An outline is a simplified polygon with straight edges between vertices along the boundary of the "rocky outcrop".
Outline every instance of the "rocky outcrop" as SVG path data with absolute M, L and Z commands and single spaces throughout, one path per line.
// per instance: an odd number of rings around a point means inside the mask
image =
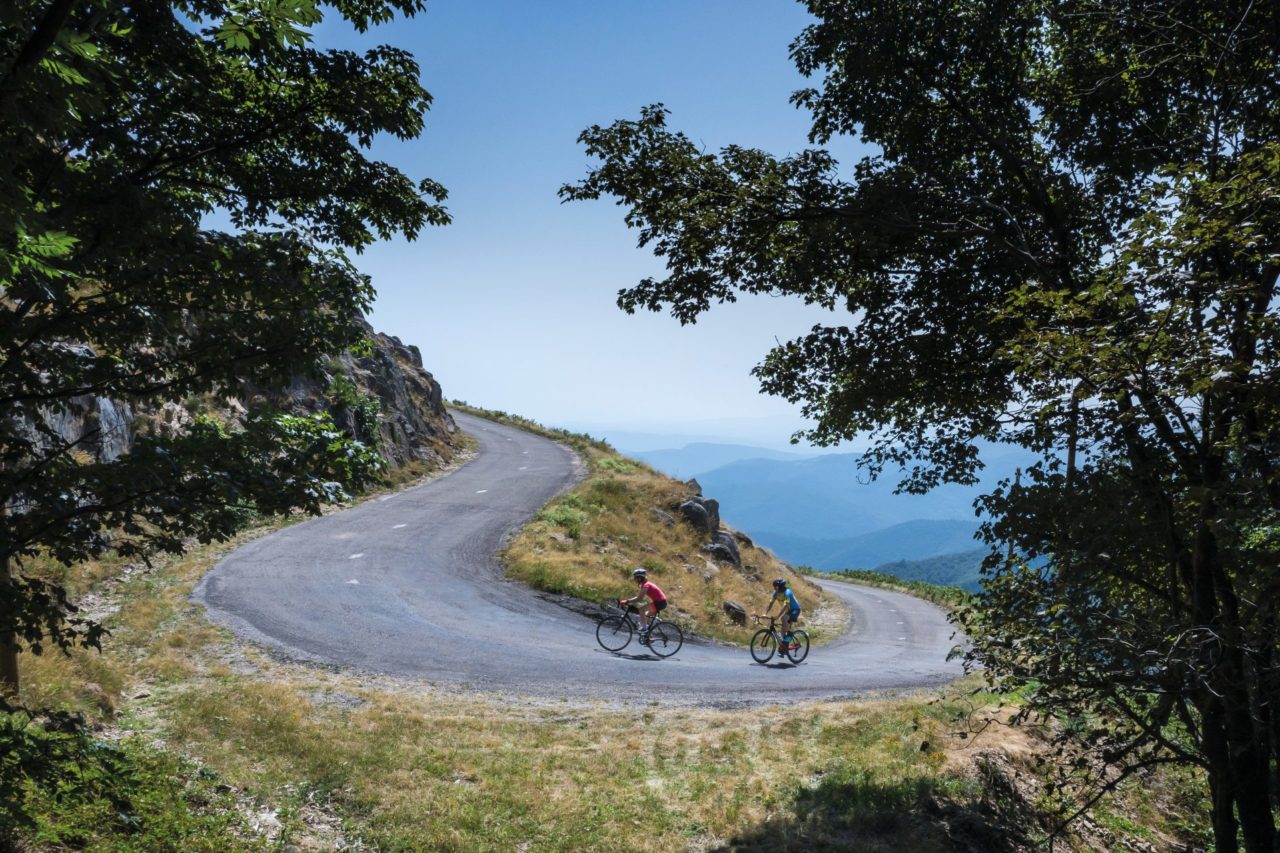
M 419 460 L 434 464 L 450 458 L 457 427 L 444 405 L 441 386 L 423 366 L 419 348 L 402 343 L 399 338 L 376 332 L 365 322 L 366 332 L 373 345 L 368 355 L 356 355 L 349 351 L 332 358 L 319 378 L 296 377 L 284 391 L 275 392 L 253 389 L 250 403 L 265 399 L 293 412 L 329 412 L 338 426 L 357 438 L 375 445 L 385 460 L 394 468 Z
M 739 548 L 733 535 L 727 531 L 717 531 L 713 536 L 711 542 L 703 546 L 702 550 L 719 560 L 730 563 L 737 567 L 741 568 L 741 560 Z
M 693 527 L 709 535 L 713 534 L 719 530 L 720 525 L 719 506 L 718 501 L 698 495 L 694 495 L 678 504 L 677 509 L 683 519 Z
M 109 462 L 129 451 L 140 432 L 150 431 L 169 436 L 183 433 L 199 414 L 212 414 L 230 425 L 242 419 L 255 403 L 268 403 L 295 414 L 328 412 L 340 428 L 375 447 L 393 469 L 418 460 L 435 466 L 451 457 L 457 428 L 444 406 L 441 386 L 423 366 L 420 351 L 394 337 L 378 333 L 364 323 L 372 347 L 366 356 L 345 352 L 330 359 L 321 374 L 313 378 L 295 376 L 285 388 L 269 389 L 244 385 L 229 394 L 169 402 L 143 409 L 124 401 L 89 395 L 74 399 L 69 406 L 41 411 L 45 435 L 33 423 L 20 427 L 37 448 L 59 439 L 94 460 Z M 87 344 L 71 345 L 93 358 L 95 352 Z

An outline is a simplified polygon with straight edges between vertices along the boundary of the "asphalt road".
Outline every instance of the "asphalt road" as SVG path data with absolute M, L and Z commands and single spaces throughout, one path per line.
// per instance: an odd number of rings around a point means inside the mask
M 454 412 L 458 425 L 479 440 L 478 457 L 443 478 L 275 532 L 235 550 L 206 575 L 193 594 L 214 620 L 288 658 L 500 692 L 552 697 L 642 698 L 716 705 L 839 697 L 941 684 L 961 674 L 959 664 L 944 659 L 956 641 L 941 609 L 911 596 L 834 581 L 824 581 L 852 610 L 852 629 L 835 642 L 813 649 L 803 664 L 756 664 L 745 649 L 689 640 L 676 656 L 660 661 L 634 642 L 617 655 L 606 652 L 594 640 L 594 621 L 503 577 L 496 555 L 504 540 L 554 496 L 574 484 L 581 474 L 575 454 L 553 442 L 512 428 Z

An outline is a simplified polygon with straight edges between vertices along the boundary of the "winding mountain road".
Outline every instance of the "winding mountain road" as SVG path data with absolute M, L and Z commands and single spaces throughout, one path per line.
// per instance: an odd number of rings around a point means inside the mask
M 573 484 L 581 474 L 576 455 L 559 444 L 510 427 L 455 412 L 456 422 L 479 441 L 478 457 L 443 478 L 280 530 L 237 549 L 206 574 L 192 595 L 218 623 L 289 658 L 501 692 L 552 697 L 642 698 L 697 704 L 728 705 L 851 696 L 879 690 L 938 685 L 960 675 L 960 664 L 944 660 L 955 641 L 942 610 L 907 595 L 829 580 L 821 583 L 848 603 L 854 627 L 836 641 L 814 649 L 802 665 L 754 663 L 746 650 L 693 640 L 673 658 L 659 661 L 634 642 L 617 656 L 602 650 L 595 641 L 593 621 L 503 577 L 496 555 L 503 542 L 549 500 Z

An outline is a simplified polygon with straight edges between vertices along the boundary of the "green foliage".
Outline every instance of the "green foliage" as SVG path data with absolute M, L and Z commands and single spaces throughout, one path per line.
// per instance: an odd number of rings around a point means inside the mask
M 98 644 L 101 631 L 74 616 L 59 586 L 22 577 L 20 561 L 42 552 L 69 563 L 105 553 L 180 548 L 186 539 L 224 539 L 246 506 L 265 512 L 308 511 L 369 481 L 377 460 L 325 421 L 254 412 L 241 432 L 201 418 L 183 435 L 143 436 L 131 452 L 114 460 L 95 453 L 108 423 L 94 419 L 99 400 L 140 411 L 167 400 L 214 398 L 242 385 L 272 388 L 365 338 L 358 319 L 371 303 L 374 290 L 346 257 L 377 240 L 447 221 L 443 189 L 364 156 L 376 136 L 416 137 L 429 101 L 411 55 L 386 45 L 359 52 L 313 49 L 309 34 L 325 13 L 313 0 L 139 4 L 54 2 L 5 4 L 0 13 L 0 144 L 6 165 L 0 192 L 0 506 L 13 510 L 0 515 L 0 660 L 10 660 L 17 646 Z M 419 0 L 341 0 L 329 8 L 358 29 L 422 8 Z M 200 222 L 214 209 L 225 211 L 238 233 L 206 232 Z M 61 425 L 87 419 L 83 437 Z M 369 407 L 357 406 L 357 418 L 370 419 Z
M 537 516 L 538 520 L 566 529 L 567 534 L 574 539 L 579 539 L 583 525 L 595 514 L 603 510 L 599 504 L 589 502 L 584 495 L 574 492 L 566 495 L 542 509 Z
M 668 270 L 618 294 L 623 310 L 667 310 L 683 324 L 742 293 L 794 297 L 844 315 L 770 351 L 755 371 L 763 390 L 800 404 L 818 444 L 871 440 L 870 471 L 903 464 L 907 492 L 975 480 L 985 442 L 1008 442 L 1035 452 L 1041 460 L 992 493 L 982 505 L 989 556 L 983 597 L 956 612 L 973 643 L 971 659 L 1005 690 L 1036 684 L 1027 711 L 1091 721 L 1081 735 L 1091 756 L 1062 763 L 1062 790 L 1110 789 L 1128 774 L 1168 761 L 1209 767 L 1217 848 L 1271 849 L 1275 840 L 1273 774 L 1280 752 L 1266 722 L 1280 698 L 1280 594 L 1271 535 L 1280 506 L 1280 103 L 1280 5 L 1245 2 L 1131 5 L 1082 0 L 1000 3 L 812 0 L 813 21 L 792 45 L 796 64 L 816 85 L 792 96 L 813 114 L 811 140 L 820 146 L 847 134 L 878 151 L 848 165 L 818 147 L 784 158 L 733 145 L 713 153 L 667 126 L 667 110 L 650 106 L 636 120 L 588 128 L 580 138 L 598 165 L 561 193 L 568 200 L 614 197 Z
M 623 474 L 630 473 L 637 470 L 637 466 L 633 463 L 621 458 L 613 457 L 601 459 L 597 464 L 598 468 L 606 472 Z
M 233 796 L 218 791 L 215 778 L 174 757 L 131 741 L 112 743 L 95 740 L 75 727 L 41 726 L 22 713 L 4 713 L 0 719 L 0 841 L 24 840 L 42 848 L 121 850 L 247 850 L 256 848 Z
M 380 398 L 373 394 L 362 391 L 349 376 L 343 373 L 336 373 L 331 380 L 328 390 L 328 395 L 333 402 L 350 413 L 355 420 L 358 438 L 368 439 L 377 438 L 382 410 L 382 404 Z
M 959 587 L 972 592 L 978 592 L 981 568 L 988 552 L 983 549 L 973 549 L 966 551 L 915 560 L 899 560 L 882 564 L 874 568 L 876 572 L 893 576 L 906 581 L 920 581 L 928 584 L 954 588 Z

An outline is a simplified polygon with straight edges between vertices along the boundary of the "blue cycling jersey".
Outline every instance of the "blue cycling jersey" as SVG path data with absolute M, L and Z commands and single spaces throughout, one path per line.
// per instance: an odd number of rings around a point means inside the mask
M 785 600 L 789 608 L 792 612 L 799 611 L 801 607 L 792 590 L 789 587 L 775 592 L 770 602 L 771 605 L 776 602 L 781 598 Z

